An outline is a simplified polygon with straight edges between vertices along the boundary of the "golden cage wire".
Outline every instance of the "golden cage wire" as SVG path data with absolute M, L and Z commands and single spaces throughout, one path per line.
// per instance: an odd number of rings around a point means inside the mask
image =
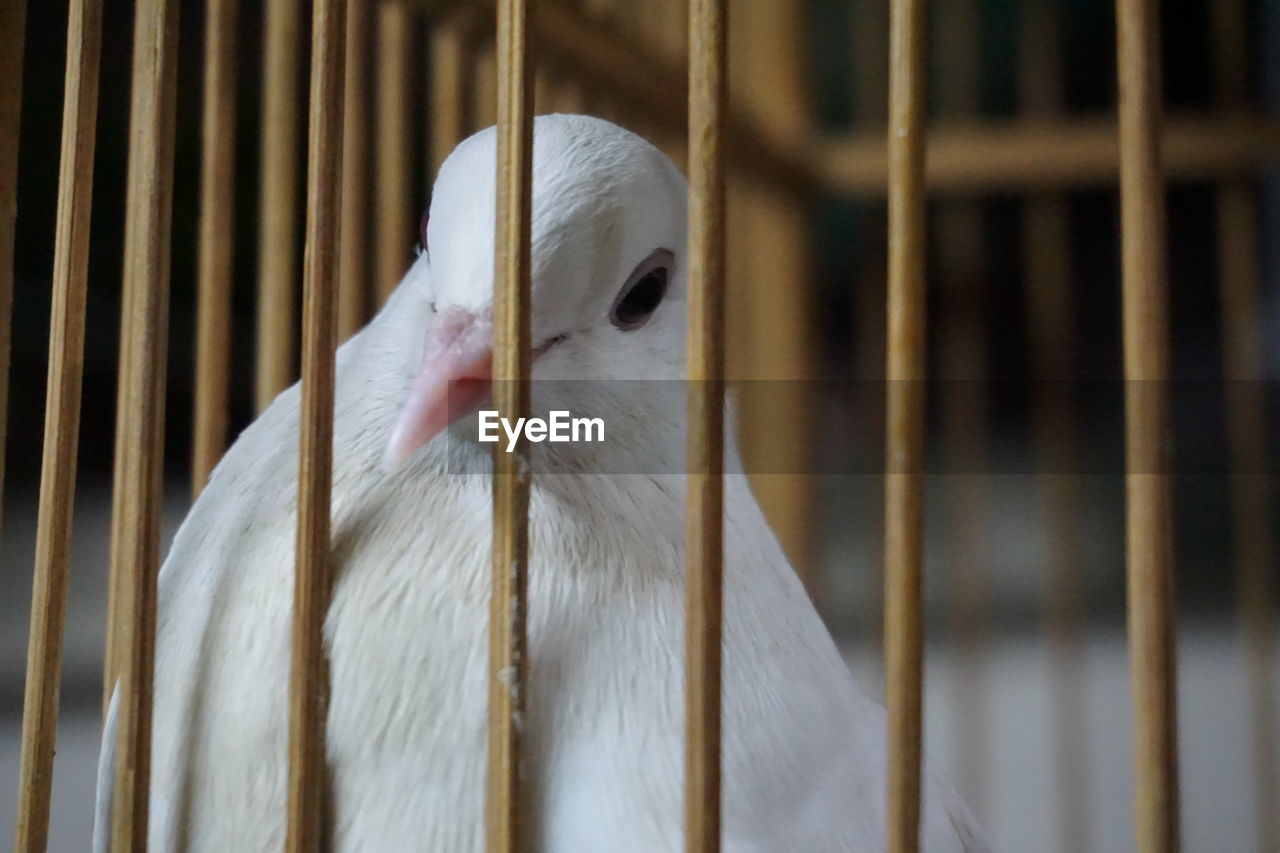
M 726 180 L 735 220 L 757 249 L 758 272 L 733 270 L 747 283 L 744 313 L 782 342 L 769 368 L 778 376 L 806 375 L 805 312 L 760 283 L 780 276 L 805 277 L 804 205 L 814 190 L 887 196 L 889 216 L 887 378 L 924 378 L 925 193 L 1011 189 L 1027 197 L 1026 259 L 1036 356 L 1051 374 L 1071 359 L 1070 343 L 1056 330 L 1070 283 L 1063 189 L 1119 174 L 1122 203 L 1124 371 L 1128 379 L 1159 380 L 1168 376 L 1163 200 L 1166 173 L 1217 179 L 1224 334 L 1229 375 L 1261 376 L 1255 205 L 1243 179 L 1280 152 L 1280 128 L 1251 111 L 1245 97 L 1242 1 L 1211 3 L 1219 112 L 1211 117 L 1162 119 L 1154 0 L 1117 0 L 1119 120 L 1063 120 L 1056 14 L 1051 0 L 1023 0 L 1021 120 L 1003 127 L 976 120 L 976 80 L 954 73 L 942 84 L 943 122 L 925 135 L 925 0 L 893 0 L 887 27 L 872 3 L 859 3 L 864 63 L 886 57 L 890 68 L 889 133 L 822 134 L 811 123 L 804 84 L 800 2 L 735 3 L 732 35 L 771 61 L 733 69 L 734 98 L 727 98 L 727 0 L 660 0 L 627 26 L 647 30 L 643 59 L 619 67 L 620 31 L 601 22 L 611 3 L 525 0 L 313 0 L 301 336 L 302 418 L 290 739 L 289 850 L 322 849 L 324 666 L 320 629 L 326 594 L 334 345 L 361 325 L 371 302 L 387 293 L 402 272 L 397 227 L 368 228 L 409 218 L 409 62 L 412 20 L 431 28 L 430 159 L 436 165 L 470 127 L 498 123 L 500 168 L 494 375 L 521 381 L 500 384 L 499 409 L 516 413 L 528 405 L 529 152 L 534 98 L 575 111 L 598 89 L 611 109 L 657 137 L 690 171 L 689 377 L 698 396 L 691 398 L 687 619 L 687 851 L 719 850 L 719 742 L 720 496 L 718 476 L 725 362 L 753 377 L 767 370 L 739 345 L 741 319 L 725 323 Z M 145 839 L 150 687 L 158 549 L 177 73 L 177 0 L 136 0 L 106 680 L 124 679 L 113 851 L 141 849 Z M 70 0 L 46 415 L 16 850 L 42 851 L 47 837 L 77 444 L 102 17 L 102 0 Z M 1128 614 L 1136 738 L 1136 813 L 1139 850 L 1178 849 L 1169 483 L 1160 466 L 1169 400 L 1161 390 L 1126 397 Z M 921 734 L 923 401 L 912 382 L 890 382 L 888 396 L 885 510 L 886 664 L 890 738 L 888 844 L 897 853 L 917 849 Z M 234 159 L 237 0 L 206 0 L 193 473 L 197 493 L 226 445 Z M 304 125 L 288 82 L 304 30 L 300 0 L 267 0 L 261 146 L 270 168 L 262 171 L 256 397 L 260 408 L 292 379 L 297 181 L 289 156 Z M 491 645 L 487 846 L 490 851 L 520 850 L 517 697 L 494 674 L 510 664 L 522 679 L 522 625 L 505 617 L 523 611 L 528 477 L 503 453 L 494 474 L 495 566 Z M 1269 565 L 1271 548 L 1257 485 L 1242 476 L 1234 487 L 1241 616 L 1250 640 L 1259 797 L 1275 803 Z M 0 157 L 0 333 L 8 350 L 25 1 L 0 1 Z M 1073 510 L 1069 484 L 1047 477 L 1050 607 L 1047 628 L 1060 656 L 1068 656 L 1078 615 L 1063 524 Z M 756 484 L 762 503 L 796 565 L 805 568 L 812 489 L 803 476 L 775 476 Z M 806 406 L 754 406 L 744 399 L 745 452 L 795 454 L 760 437 L 804 426 Z M 1259 400 L 1239 400 L 1231 448 L 1246 470 L 1263 458 L 1265 425 Z M 943 252 L 962 255 L 972 241 L 974 208 L 960 200 L 937 213 Z M 947 36 L 960 51 L 974 51 L 974 2 L 946 2 Z M 1038 400 L 1037 439 L 1042 454 L 1061 454 L 1071 425 Z M 1278 844 L 1276 817 L 1263 807 L 1257 832 L 1264 850 Z M 376 80 L 377 138 L 342 114 L 367 115 Z M 978 620 L 972 588 L 954 604 L 960 620 Z M 962 313 L 948 314 L 946 335 L 965 335 Z M 536 41 L 541 64 L 535 74 L 529 44 Z

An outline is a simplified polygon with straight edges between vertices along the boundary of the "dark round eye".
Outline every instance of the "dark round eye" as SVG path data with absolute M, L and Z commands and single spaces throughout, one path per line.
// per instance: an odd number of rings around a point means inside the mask
M 611 309 L 610 320 L 614 326 L 623 331 L 630 331 L 641 327 L 646 323 L 659 306 L 667 291 L 674 261 L 674 253 L 664 249 L 656 251 L 637 266 L 620 292 Z
M 429 217 L 429 209 L 422 214 L 419 227 L 419 242 L 418 246 L 420 252 L 425 252 L 427 248 L 427 237 Z

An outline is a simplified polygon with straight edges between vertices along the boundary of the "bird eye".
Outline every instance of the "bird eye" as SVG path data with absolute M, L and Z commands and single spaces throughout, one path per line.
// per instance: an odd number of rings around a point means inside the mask
M 426 252 L 427 248 L 427 236 L 429 217 L 429 209 L 423 213 L 420 220 L 419 231 L 419 241 L 416 252 L 420 255 Z
M 620 292 L 610 311 L 610 320 L 614 326 L 623 331 L 632 331 L 644 325 L 656 310 L 665 296 L 674 262 L 674 255 L 670 250 L 660 249 L 653 253 L 635 269 Z

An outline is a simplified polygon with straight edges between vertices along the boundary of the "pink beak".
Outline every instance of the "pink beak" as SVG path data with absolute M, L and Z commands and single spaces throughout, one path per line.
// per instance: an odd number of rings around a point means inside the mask
M 392 432 L 384 457 L 386 468 L 393 469 L 455 421 L 477 410 L 489 394 L 492 365 L 491 324 L 462 309 L 452 307 L 443 310 L 433 318 L 427 329 L 423 360 L 417 376 Z

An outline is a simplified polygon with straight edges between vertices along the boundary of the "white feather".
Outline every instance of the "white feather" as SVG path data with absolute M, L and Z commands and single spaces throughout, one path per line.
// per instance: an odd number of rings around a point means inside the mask
M 334 789 L 334 839 L 336 851 L 482 850 L 486 685 L 486 630 L 491 524 L 489 478 L 449 472 L 444 438 L 435 440 L 394 473 L 380 467 L 381 450 L 417 367 L 424 325 L 439 304 L 484 310 L 492 291 L 494 137 L 489 130 L 465 142 L 443 167 L 433 200 L 428 247 L 380 315 L 338 353 L 333 502 L 334 594 L 325 627 L 333 687 L 326 739 Z M 655 852 L 680 849 L 682 814 L 683 508 L 683 410 L 634 411 L 598 384 L 587 402 L 630 439 L 613 444 L 641 454 L 656 474 L 611 476 L 559 474 L 535 477 L 530 510 L 530 672 L 525 766 L 532 793 L 532 850 Z M 284 844 L 288 654 L 295 527 L 298 390 L 283 393 L 230 449 L 176 536 L 160 576 L 150 842 L 153 851 L 275 851 Z M 749 491 L 731 441 L 725 489 L 724 834 L 726 851 L 878 851 L 884 847 L 884 710 L 857 688 Z M 668 296 L 647 327 L 625 334 L 607 323 L 608 307 L 632 266 L 656 247 L 683 254 L 685 185 L 674 165 L 641 139 L 600 120 L 553 115 L 536 121 L 534 208 L 534 337 L 572 333 L 539 363 L 536 378 L 675 379 L 683 372 L 684 277 L 678 268 Z M 927 771 L 922 839 L 929 853 L 983 850 L 966 809 L 950 788 Z

